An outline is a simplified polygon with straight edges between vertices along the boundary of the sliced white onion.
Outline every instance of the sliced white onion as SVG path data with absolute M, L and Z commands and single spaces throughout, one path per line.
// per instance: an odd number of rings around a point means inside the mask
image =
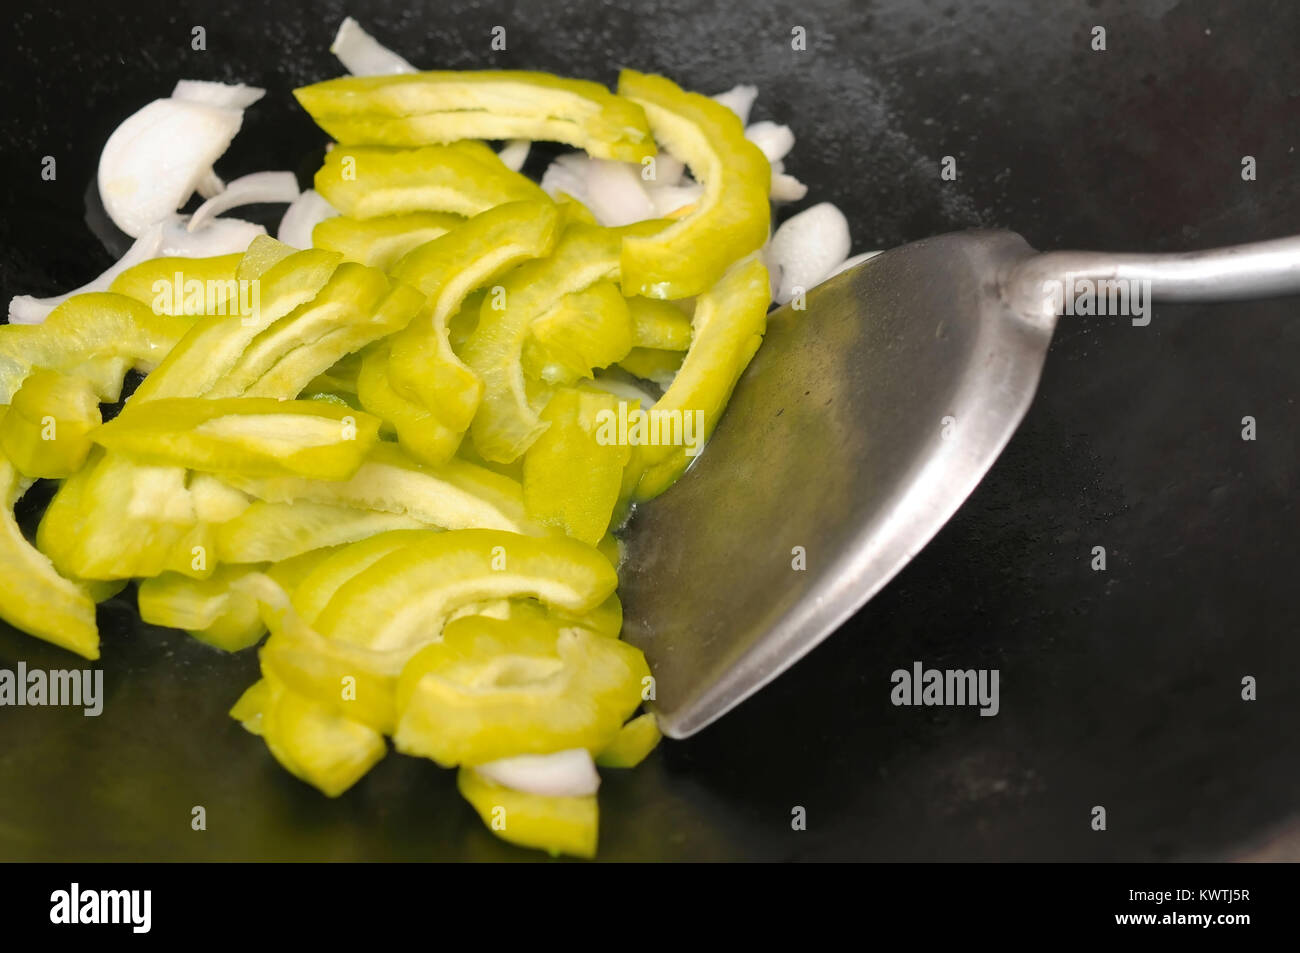
M 98 188 L 106 211 L 119 229 L 136 238 L 150 225 L 166 218 L 182 206 L 212 169 L 215 160 L 223 154 L 242 124 L 243 111 L 181 100 L 161 99 L 151 102 L 124 121 L 109 138 L 101 154 L 98 172 Z
M 214 169 L 209 169 L 199 181 L 196 186 L 197 193 L 206 200 L 222 192 L 226 187 L 224 182 L 216 173 Z
M 239 84 L 232 84 L 195 80 L 179 80 L 171 95 L 172 99 L 179 100 L 217 107 L 244 110 L 258 101 L 265 95 L 265 89 Z
M 647 189 L 657 217 L 664 217 L 682 208 L 698 201 L 702 196 L 704 191 L 703 186 L 697 183 L 689 185 L 667 186 Z
M 531 148 L 531 141 L 524 139 L 515 139 L 506 143 L 498 153 L 499 157 L 506 166 L 515 172 L 519 172 L 525 164 Z
M 346 17 L 340 26 L 330 50 L 350 73 L 359 76 L 404 74 L 418 71 L 412 65 L 399 55 L 385 47 L 368 34 L 354 18 Z
M 778 169 L 779 163 L 773 167 L 770 188 L 770 198 L 777 202 L 792 202 L 802 200 L 807 194 L 807 186 L 795 177 Z
M 205 201 L 193 214 L 187 228 L 192 232 L 202 227 L 222 212 L 242 205 L 291 203 L 300 196 L 295 174 L 285 171 L 270 171 L 250 174 L 231 181 L 223 191 Z
M 127 269 L 146 260 L 159 257 L 207 257 L 244 251 L 254 238 L 265 233 L 265 229 L 258 225 L 237 219 L 220 219 L 193 233 L 187 230 L 185 217 L 173 215 L 146 228 L 122 257 L 108 269 L 90 282 L 68 293 L 41 299 L 26 295 L 13 297 L 9 305 L 9 321 L 16 324 L 39 324 L 62 302 L 77 294 L 106 291 L 118 275 Z
M 586 749 L 572 749 L 548 755 L 526 755 L 503 759 L 478 766 L 474 769 L 482 776 L 498 784 L 516 791 L 551 797 L 575 797 L 593 795 L 599 789 L 600 779 L 590 754 Z
M 796 215 L 781 224 L 770 240 L 766 256 L 769 263 L 777 269 L 779 278 L 775 300 L 784 305 L 793 297 L 795 288 L 810 289 L 823 280 L 845 261 L 852 245 L 847 219 L 834 204 L 822 202 Z
M 745 137 L 759 147 L 770 163 L 782 160 L 794 146 L 795 138 L 789 126 L 767 121 L 760 121 L 748 126 L 745 130 Z
M 823 281 L 828 280 L 833 277 L 881 254 L 883 250 L 876 250 L 863 253 L 849 258 L 831 272 Z
M 686 168 L 683 161 L 670 154 L 661 147 L 654 158 L 655 164 L 655 171 L 654 178 L 646 183 L 647 188 L 662 187 L 670 187 L 680 185 Z
M 618 397 L 622 402 L 639 402 L 639 406 L 643 409 L 648 409 L 655 404 L 656 398 L 631 380 L 630 375 L 624 376 L 616 372 L 607 372 L 597 371 L 589 385 Z
M 638 166 L 630 163 L 590 158 L 581 153 L 570 153 L 558 157 L 548 168 L 542 177 L 541 188 L 553 197 L 564 192 L 586 205 L 601 225 L 615 227 L 655 217 L 655 206 L 642 183 Z
M 314 190 L 309 189 L 302 192 L 300 196 L 290 205 L 280 223 L 277 235 L 278 240 L 299 249 L 307 249 L 312 247 L 312 234 L 316 225 L 324 220 L 341 214 L 324 197 Z
M 757 86 L 741 84 L 734 87 L 730 90 L 711 97 L 716 101 L 728 107 L 739 117 L 742 124 L 748 124 L 748 117 L 758 94 Z

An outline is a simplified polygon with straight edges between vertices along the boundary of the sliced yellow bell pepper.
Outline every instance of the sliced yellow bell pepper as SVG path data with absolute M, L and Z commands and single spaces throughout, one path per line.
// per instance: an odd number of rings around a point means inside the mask
M 346 216 L 361 219 L 424 211 L 472 216 L 502 203 L 524 200 L 541 200 L 546 196 L 534 182 L 506 167 L 491 149 L 481 142 L 466 142 L 449 145 L 433 145 L 415 149 L 394 149 L 372 146 L 341 146 L 331 150 L 315 176 L 315 189 Z
M 156 315 L 144 304 L 127 296 L 110 293 L 92 293 L 75 295 L 55 308 L 41 325 L 0 325 L 0 403 L 9 404 L 21 383 L 35 367 L 87 375 L 94 382 L 101 397 L 109 398 L 103 391 L 121 388 L 121 376 L 129 365 L 145 372 L 156 367 L 194 325 L 195 318 Z M 118 373 L 115 385 L 111 378 Z
M 602 414 L 617 419 L 618 399 L 609 393 L 584 389 L 560 388 L 547 405 L 540 418 L 549 427 L 524 455 L 523 478 L 524 499 L 529 515 L 543 524 L 555 526 L 575 538 L 594 546 L 605 536 L 619 494 L 623 472 L 630 455 L 630 447 L 613 442 L 603 443 L 598 439 Z
M 238 314 L 240 288 L 236 276 L 236 269 L 243 257 L 243 252 L 227 255 L 201 258 L 165 257 L 147 260 L 123 271 L 111 283 L 108 291 L 129 296 L 149 306 L 155 314 L 177 315 Z
M 303 393 L 331 393 L 341 396 L 355 396 L 358 391 L 357 381 L 359 376 L 363 357 L 362 350 L 343 356 L 331 366 L 311 380 L 304 389 Z
M 399 530 L 382 533 L 337 549 L 304 578 L 295 591 L 291 592 L 291 601 L 294 609 L 305 623 L 312 625 L 333 596 L 343 584 L 382 558 L 398 550 L 429 539 L 439 531 L 427 530 Z
M 261 235 L 254 238 L 236 266 L 235 272 L 237 279 L 248 281 L 259 279 L 268 273 L 270 269 L 285 259 L 298 253 L 300 249 L 266 235 Z M 299 263 L 310 260 L 320 260 L 318 255 L 313 259 L 299 259 Z
M 565 295 L 548 312 L 532 320 L 522 353 L 522 365 L 526 374 L 551 384 L 573 385 L 583 378 L 590 378 L 594 368 L 603 368 L 618 361 L 627 355 L 632 346 L 632 328 L 627 301 L 613 282 L 600 281 L 586 289 Z
M 93 385 L 83 378 L 37 368 L 26 378 L 14 396 L 9 411 L 0 422 L 0 449 L 22 474 L 32 478 L 67 478 L 84 464 L 92 445 L 90 434 L 101 422 L 100 409 Z
M 449 449 L 444 458 L 450 457 L 476 411 L 483 385 L 451 348 L 447 323 L 472 290 L 491 283 L 522 261 L 541 257 L 552 251 L 559 229 L 559 214 L 548 198 L 544 201 L 507 203 L 477 215 L 458 228 L 411 251 L 393 267 L 393 276 L 414 286 L 430 297 L 422 313 L 389 341 L 388 382 L 404 397 L 419 401 L 432 416 L 432 421 L 420 421 L 420 427 L 439 426 L 450 433 L 437 443 Z M 393 420 L 401 438 L 404 421 Z M 443 462 L 423 456 L 426 463 Z
M 595 757 L 597 765 L 604 767 L 619 768 L 633 768 L 646 758 L 657 745 L 662 737 L 654 714 L 647 713 L 635 718 L 623 725 L 613 742 Z
M 705 186 L 696 209 L 653 236 L 629 236 L 623 243 L 621 277 L 624 294 L 666 299 L 683 298 L 698 294 L 715 284 L 732 263 L 763 246 L 769 235 L 771 166 L 759 148 L 745 137 L 742 123 L 730 109 L 706 96 L 685 91 L 665 77 L 625 70 L 619 75 L 619 93 L 642 106 L 655 137 L 668 151 L 684 160 L 694 177 Z
M 540 795 L 516 791 L 494 783 L 471 768 L 460 768 L 457 777 L 458 789 L 491 831 L 502 839 L 520 846 L 545 850 L 553 856 L 564 854 L 591 859 L 597 852 L 599 812 L 596 795 L 565 797 Z
M 129 404 L 119 416 L 98 428 L 92 436 L 98 444 L 147 464 L 180 466 L 205 472 L 251 476 L 308 475 L 325 480 L 344 480 L 354 474 L 378 439 L 379 420 L 368 414 L 315 401 L 281 401 L 268 398 L 170 398 Z
M 632 324 L 632 347 L 684 351 L 689 348 L 692 335 L 691 319 L 677 303 L 639 296 L 626 299 Z
M 312 234 L 313 246 L 338 252 L 349 260 L 388 271 L 403 255 L 415 248 L 444 234 L 463 223 L 463 217 L 441 212 L 413 212 L 367 219 L 337 216 L 326 219 L 316 225 Z
M 661 416 L 697 414 L 703 426 L 695 435 L 701 447 L 715 427 L 735 385 L 760 344 L 766 325 L 766 312 L 771 299 L 767 269 L 755 257 L 737 264 L 710 290 L 698 298 L 693 320 L 694 332 L 692 345 L 672 384 L 650 411 Z M 636 455 L 645 471 L 635 490 L 637 500 L 650 499 L 665 490 L 686 469 L 691 460 L 685 446 L 662 444 L 638 446 Z
M 656 152 L 643 112 L 635 105 L 611 94 L 607 88 L 594 82 L 562 78 L 546 73 L 518 71 L 431 71 L 408 74 L 340 78 L 297 89 L 294 96 L 320 126 L 341 143 L 372 143 L 390 145 L 419 145 L 467 139 L 524 139 L 561 142 L 580 148 L 597 157 L 635 162 Z
M 216 557 L 222 562 L 239 563 L 278 562 L 316 549 L 349 543 L 391 530 L 421 528 L 423 524 L 405 516 L 313 502 L 271 503 L 259 501 L 254 503 L 241 515 L 214 528 Z
M 485 528 L 538 535 L 543 531 L 527 517 L 519 482 L 456 457 L 437 468 L 422 467 L 396 446 L 382 442 L 373 446 L 362 465 L 349 480 L 331 481 L 289 477 L 252 478 L 228 477 L 231 484 L 260 499 L 286 504 L 312 501 L 410 517 L 425 525 L 451 529 Z
M 95 616 L 95 604 L 84 588 L 61 576 L 48 558 L 27 542 L 14 516 L 13 507 L 29 485 L 7 459 L 0 457 L 0 487 L 4 500 L 4 509 L 0 516 L 0 617 L 25 632 L 92 660 L 99 658 L 99 639 Z
M 398 722 L 393 743 L 404 753 L 427 757 L 446 767 L 487 762 L 523 754 L 546 754 L 574 748 L 602 751 L 616 738 L 624 721 L 641 704 L 642 680 L 650 675 L 642 653 L 626 643 L 578 628 L 565 628 L 554 619 L 494 619 L 470 615 L 447 625 L 441 641 L 423 647 L 402 670 L 397 689 Z
M 685 357 L 684 351 L 638 347 L 632 349 L 618 362 L 618 366 L 637 377 L 651 381 L 664 390 L 668 388 L 679 371 Z
M 138 606 L 141 619 L 147 623 L 185 630 L 198 640 L 228 652 L 235 652 L 256 644 L 265 632 L 257 601 L 253 596 L 238 588 L 235 583 L 249 574 L 262 570 L 260 566 L 223 566 L 218 567 L 207 579 L 200 580 L 170 572 L 141 581 L 138 591 Z

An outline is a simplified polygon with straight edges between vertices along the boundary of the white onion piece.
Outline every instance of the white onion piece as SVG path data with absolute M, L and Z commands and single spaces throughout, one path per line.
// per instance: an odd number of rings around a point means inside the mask
M 820 283 L 845 261 L 851 247 L 849 226 L 842 212 L 834 204 L 822 202 L 796 215 L 781 224 L 772 237 L 767 250 L 767 260 L 776 267 L 780 276 L 775 299 L 780 305 L 790 302 L 796 288 L 808 289 Z
M 782 160 L 794 146 L 795 138 L 789 126 L 767 121 L 759 121 L 745 128 L 745 136 L 762 151 L 770 163 Z
M 9 321 L 16 324 L 39 324 L 60 304 L 74 295 L 106 291 L 118 275 L 132 266 L 157 257 L 207 257 L 244 251 L 254 238 L 266 232 L 261 226 L 235 219 L 221 219 L 192 234 L 185 227 L 186 218 L 174 215 L 146 228 L 122 257 L 108 269 L 90 282 L 68 293 L 41 299 L 26 295 L 13 297 L 9 305 Z
M 474 770 L 487 779 L 512 790 L 544 796 L 559 797 L 576 797 L 594 795 L 599 787 L 600 779 L 588 750 L 579 748 L 546 755 L 526 755 L 503 759 L 477 766 Z
M 531 147 L 531 140 L 517 139 L 506 143 L 498 153 L 499 158 L 511 171 L 518 172 L 522 169 L 528 157 Z
M 231 181 L 223 191 L 204 202 L 193 214 L 188 225 L 188 230 L 192 232 L 202 227 L 221 212 L 244 205 L 291 203 L 300 196 L 295 174 L 285 171 L 269 171 L 250 174 Z
M 172 99 L 179 100 L 217 107 L 244 110 L 265 96 L 265 89 L 239 84 L 227 84 L 216 82 L 193 80 L 179 80 L 171 95 Z
M 393 75 L 416 72 L 415 68 L 402 57 L 382 45 L 366 32 L 354 18 L 345 17 L 329 50 L 336 56 L 350 73 L 357 76 L 380 75 Z
M 833 277 L 881 254 L 883 250 L 876 250 L 863 253 L 849 258 L 831 272 L 823 281 L 828 280 Z
M 702 185 L 696 183 L 689 185 L 658 187 L 647 189 L 657 217 L 665 217 L 681 208 L 696 202 L 702 197 L 704 190 Z
M 541 186 L 552 198 L 564 191 L 585 205 L 601 225 L 615 227 L 656 217 L 655 207 L 640 178 L 639 166 L 632 163 L 590 158 L 581 153 L 570 153 L 558 157 L 548 168 L 542 177 Z
M 101 154 L 98 172 L 98 188 L 106 211 L 119 229 L 136 238 L 150 225 L 167 217 L 181 207 L 211 170 L 216 160 L 223 154 L 242 124 L 242 111 L 180 100 L 161 99 L 151 102 L 124 121 L 109 138 Z
M 586 166 L 587 158 L 581 154 L 576 153 L 560 156 L 549 164 L 540 181 L 540 187 L 554 200 L 560 193 L 564 193 L 585 204 L 587 200 Z
M 312 247 L 312 234 L 315 226 L 326 219 L 337 216 L 341 213 L 315 190 L 309 189 L 302 192 L 300 196 L 290 205 L 280 223 L 277 235 L 278 240 L 299 249 L 307 249 Z
M 224 182 L 216 173 L 214 169 L 209 169 L 196 185 L 196 190 L 200 196 L 206 200 L 222 192 L 226 187 Z
M 726 106 L 736 114 L 743 125 L 748 124 L 748 117 L 758 94 L 757 86 L 741 84 L 734 87 L 730 90 L 711 97 L 716 101 Z
M 646 182 L 647 188 L 662 187 L 670 187 L 680 185 L 686 168 L 683 161 L 667 153 L 661 146 L 655 158 L 655 171 L 654 178 Z
M 795 177 L 786 173 L 774 166 L 772 172 L 770 188 L 770 198 L 777 202 L 790 202 L 802 200 L 806 195 L 808 190 L 807 186 Z
M 656 398 L 632 381 L 629 375 L 625 377 L 620 375 L 616 372 L 604 372 L 596 371 L 589 385 L 618 397 L 623 402 L 639 402 L 641 409 L 648 409 L 655 404 Z

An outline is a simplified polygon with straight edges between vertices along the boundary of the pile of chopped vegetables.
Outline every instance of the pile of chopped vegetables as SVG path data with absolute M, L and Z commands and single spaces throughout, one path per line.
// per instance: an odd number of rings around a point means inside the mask
M 842 268 L 849 250 L 848 226 L 833 205 L 814 206 L 770 235 L 771 201 L 802 199 L 806 189 L 781 166 L 794 140 L 787 126 L 746 122 L 756 91 L 743 86 L 714 98 L 684 91 L 667 78 L 624 70 L 615 93 L 596 83 L 527 72 L 419 72 L 346 20 L 333 49 L 353 74 L 296 90 L 298 101 L 333 140 L 310 191 L 287 172 L 260 172 L 224 183 L 213 170 L 262 90 L 187 80 L 125 121 L 104 146 L 98 180 L 106 212 L 136 242 L 121 262 L 85 287 L 54 299 L 14 298 L 0 340 L 0 478 L 8 499 L 0 555 L 0 616 L 27 632 L 93 660 L 100 656 L 95 606 L 136 580 L 140 617 L 231 653 L 259 645 L 261 675 L 230 711 L 288 771 L 332 797 L 344 793 L 393 747 L 458 771 L 458 787 L 493 832 L 514 843 L 589 858 L 597 848 L 597 767 L 632 768 L 657 745 L 652 678 L 642 653 L 621 640 L 617 537 L 633 506 L 667 490 L 695 456 L 682 442 L 631 443 L 602 435 L 602 422 L 642 409 L 696 416 L 706 439 L 763 336 L 767 310 Z M 35 480 L 61 480 L 30 544 L 13 518 L 13 504 Z M 250 203 L 290 203 L 276 238 L 223 212 Z M 534 140 L 572 145 L 535 183 L 520 172 Z M 146 375 L 115 417 L 104 423 L 100 405 L 118 403 L 129 370 Z M 196 191 L 206 199 L 191 215 L 178 214 Z

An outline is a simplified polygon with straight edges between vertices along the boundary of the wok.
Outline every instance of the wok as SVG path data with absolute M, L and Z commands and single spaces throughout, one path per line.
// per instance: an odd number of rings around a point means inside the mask
M 1034 406 L 994 469 L 931 545 L 836 635 L 768 689 L 689 741 L 665 743 L 635 772 L 607 772 L 602 791 L 602 860 L 874 859 L 1191 859 L 1300 857 L 1300 672 L 1297 508 L 1300 323 L 1293 300 L 1206 307 L 1157 305 L 1147 328 L 1104 316 L 1062 319 Z M 1141 2 L 761 2 L 515 3 L 414 2 L 233 4 L 144 1 L 126 7 L 73 1 L 16 13 L 4 38 L 0 292 L 47 294 L 77 286 L 112 260 L 103 240 L 87 228 L 87 192 L 104 139 L 120 120 L 185 76 L 266 86 L 219 172 L 314 168 L 324 138 L 288 95 L 293 87 L 341 72 L 326 47 L 345 12 L 420 66 L 537 68 L 612 82 L 620 65 L 665 73 L 690 88 L 715 93 L 744 80 L 761 88 L 755 116 L 790 123 L 799 137 L 788 168 L 848 215 L 858 252 L 972 226 L 1015 228 L 1035 246 L 1158 251 L 1221 245 L 1293 234 L 1300 225 L 1295 129 L 1300 128 L 1299 7 L 1285 0 L 1230 6 L 1199 0 Z M 174 632 L 140 624 L 129 591 L 102 607 L 104 714 L 86 719 L 78 709 L 0 708 L 0 860 L 306 860 L 537 859 L 493 838 L 434 764 L 393 754 L 345 796 L 331 802 L 287 774 L 225 712 L 257 672 L 254 652 L 224 657 Z M 893 707 L 890 674 L 917 661 L 938 668 L 998 668 L 1002 710 Z M 1 627 L 0 667 L 80 668 L 73 656 Z M 1092 806 L 1107 807 L 1108 831 L 1090 829 Z M 1245 675 L 1259 679 L 1258 701 L 1241 700 Z M 957 158 L 957 181 L 940 180 L 944 155 Z M 507 51 L 490 50 L 495 25 L 507 27 Z M 1093 546 L 1107 548 L 1107 570 L 1091 570 Z M 791 50 L 792 27 L 806 27 L 807 50 Z M 40 487 L 19 511 L 29 522 L 42 500 Z M 1091 49 L 1093 26 L 1106 26 L 1107 50 Z M 191 809 L 205 807 L 207 831 L 191 830 Z M 39 176 L 44 155 L 57 158 L 55 181 Z M 1243 416 L 1257 419 L 1257 440 L 1241 439 Z M 808 830 L 791 830 L 793 808 L 806 809 Z M 1241 179 L 1244 155 L 1255 156 L 1258 178 Z M 191 49 L 193 27 L 205 27 L 206 51 Z

